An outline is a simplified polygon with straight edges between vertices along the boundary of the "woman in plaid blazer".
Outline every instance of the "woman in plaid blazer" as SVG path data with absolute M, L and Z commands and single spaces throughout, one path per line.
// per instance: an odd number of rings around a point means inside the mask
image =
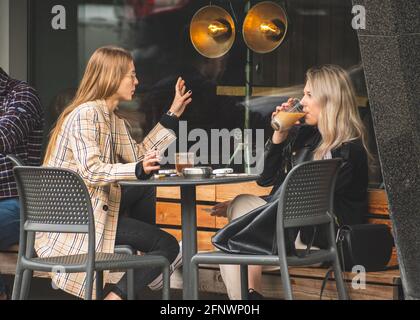
M 174 131 L 178 124 L 178 118 L 191 101 L 191 91 L 186 92 L 185 82 L 179 77 L 175 89 L 175 97 L 169 111 L 139 145 L 131 138 L 125 122 L 114 113 L 120 101 L 130 101 L 139 82 L 136 77 L 134 65 L 131 55 L 123 49 L 115 47 L 102 47 L 95 51 L 89 61 L 74 100 L 70 104 L 59 117 L 56 126 L 52 131 L 44 162 L 44 166 L 62 167 L 76 171 L 84 180 L 88 188 L 94 212 L 96 232 L 96 251 L 110 253 L 114 251 L 115 243 L 131 245 L 136 249 L 147 254 L 155 254 L 164 255 L 171 263 L 176 257 L 180 248 L 175 238 L 155 226 L 133 218 L 119 216 L 120 211 L 121 191 L 117 181 L 124 180 L 148 179 L 153 170 L 159 170 L 159 156 L 176 138 Z M 87 236 L 61 233 L 43 233 L 37 235 L 35 246 L 38 256 L 45 257 L 87 253 Z M 64 274 L 53 275 L 53 280 L 58 287 L 80 297 L 84 297 L 85 273 Z M 135 273 L 136 290 L 139 291 L 160 274 L 159 268 L 141 269 Z M 111 299 L 126 298 L 125 275 L 113 288 L 106 298 Z M 109 278 L 109 274 L 105 274 L 105 281 Z

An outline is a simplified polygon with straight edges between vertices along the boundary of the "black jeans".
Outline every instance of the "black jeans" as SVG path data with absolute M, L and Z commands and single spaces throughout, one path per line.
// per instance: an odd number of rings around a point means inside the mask
M 156 189 L 147 187 L 141 188 L 137 187 L 135 188 L 127 188 L 123 192 L 120 209 L 120 215 L 117 228 L 116 239 L 116 245 L 130 245 L 136 250 L 143 252 L 147 255 L 160 255 L 166 257 L 171 264 L 179 254 L 179 246 L 175 237 L 155 226 Z M 149 267 L 135 270 L 134 275 L 134 287 L 137 297 L 141 291 L 161 273 L 161 269 Z M 112 290 L 122 298 L 126 299 L 127 293 L 127 282 L 125 274 Z M 125 212 L 125 216 L 121 215 Z
M 127 216 L 134 219 L 142 221 L 149 224 L 156 225 L 156 187 L 123 187 L 119 213 L 121 216 Z

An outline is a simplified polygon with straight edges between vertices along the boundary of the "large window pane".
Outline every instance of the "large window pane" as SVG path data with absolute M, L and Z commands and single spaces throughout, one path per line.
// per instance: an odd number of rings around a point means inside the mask
M 235 42 L 229 53 L 218 59 L 204 58 L 194 49 L 189 38 L 189 24 L 195 12 L 210 2 L 199 0 L 109 0 L 66 1 L 66 30 L 54 30 L 51 26 L 51 9 L 57 2 L 50 0 L 33 0 L 31 4 L 31 47 L 33 59 L 31 63 L 31 80 L 40 92 L 41 98 L 49 116 L 47 123 L 51 126 L 60 110 L 72 96 L 82 75 L 88 59 L 95 49 L 104 45 L 117 45 L 132 51 L 140 83 L 134 101 L 120 105 L 120 114 L 130 122 L 134 136 L 139 142 L 158 121 L 163 112 L 167 110 L 173 97 L 174 85 L 178 76 L 184 77 L 193 93 L 193 102 L 184 114 L 182 119 L 187 121 L 189 133 L 194 129 L 202 129 L 209 133 L 211 129 L 243 129 L 245 125 L 244 94 L 246 57 L 247 49 L 242 38 L 241 29 L 245 14 L 245 0 L 212 1 L 227 10 L 235 19 L 237 32 Z M 288 0 L 280 1 L 287 13 L 289 20 L 288 32 L 284 41 L 275 51 L 267 54 L 252 54 L 252 73 L 251 82 L 254 94 L 250 102 L 250 128 L 264 130 L 265 140 L 272 132 L 269 123 L 270 116 L 275 107 L 290 96 L 298 97 L 302 95 L 305 71 L 311 66 L 328 63 L 338 64 L 349 71 L 355 86 L 362 116 L 370 131 L 371 147 L 375 153 L 375 143 L 356 32 L 351 26 L 351 0 Z M 378 162 L 372 166 L 371 183 L 380 183 L 381 179 Z M 234 154 L 235 145 L 232 139 L 229 153 Z M 196 143 L 190 140 L 189 145 Z

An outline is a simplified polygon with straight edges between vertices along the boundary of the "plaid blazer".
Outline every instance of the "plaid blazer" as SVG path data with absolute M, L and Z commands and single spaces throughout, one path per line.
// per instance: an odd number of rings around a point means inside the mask
M 120 186 L 116 183 L 121 180 L 136 180 L 135 167 L 137 162 L 142 160 L 146 152 L 156 147 L 161 151 L 167 148 L 176 138 L 173 132 L 158 123 L 139 145 L 131 138 L 125 122 L 108 109 L 103 99 L 82 104 L 67 116 L 60 132 L 52 155 L 47 166 L 67 168 L 77 172 L 83 179 L 87 186 L 91 199 L 94 214 L 96 231 L 96 251 L 110 253 L 114 252 L 114 247 L 121 194 Z M 38 233 L 36 239 L 35 246 L 38 256 L 46 257 L 87 253 L 88 235 L 59 233 Z M 84 298 L 85 273 L 67 274 L 69 273 L 52 274 L 53 280 L 58 287 L 70 293 Z M 109 272 L 103 275 L 105 281 L 109 280 Z

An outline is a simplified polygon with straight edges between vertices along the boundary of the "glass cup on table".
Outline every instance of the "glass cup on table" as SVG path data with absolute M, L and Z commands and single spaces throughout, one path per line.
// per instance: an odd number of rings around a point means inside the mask
M 175 168 L 178 175 L 181 176 L 182 174 L 182 170 L 185 168 L 192 168 L 194 165 L 194 153 L 190 152 L 187 152 L 183 153 L 175 153 Z
M 278 111 L 273 117 L 271 121 L 271 125 L 274 130 L 279 131 L 286 131 L 290 129 L 297 121 L 305 116 L 305 114 L 303 111 L 303 107 L 301 104 L 299 99 L 293 99 L 293 106 L 284 111 Z

